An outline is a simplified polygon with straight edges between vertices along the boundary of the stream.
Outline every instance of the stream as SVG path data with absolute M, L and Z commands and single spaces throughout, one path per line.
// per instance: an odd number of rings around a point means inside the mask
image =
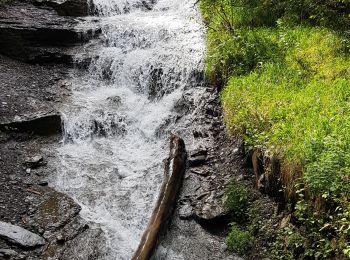
M 52 181 L 54 188 L 72 197 L 82 207 L 81 216 L 86 220 L 101 228 L 105 238 L 104 246 L 101 250 L 105 259 L 130 259 L 135 251 L 146 227 L 157 198 L 163 175 L 163 161 L 168 155 L 169 136 L 171 132 L 179 132 L 186 141 L 190 138 L 185 135 L 190 131 L 180 118 L 192 116 L 183 112 L 181 103 L 185 92 L 199 85 L 198 76 L 203 70 L 203 59 L 205 51 L 205 32 L 195 0 L 161 0 L 157 1 L 117 0 L 93 0 L 93 15 L 79 22 L 81 27 L 98 26 L 102 28 L 102 33 L 98 38 L 81 47 L 75 56 L 76 69 L 72 69 L 69 81 L 72 94 L 60 111 L 64 119 L 64 134 L 62 143 L 57 151 L 57 172 Z

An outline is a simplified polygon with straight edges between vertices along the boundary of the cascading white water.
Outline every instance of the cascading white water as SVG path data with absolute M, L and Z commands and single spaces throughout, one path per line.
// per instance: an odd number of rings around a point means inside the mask
M 203 70 L 204 39 L 203 30 L 194 0 L 169 0 L 149 1 L 127 0 L 94 0 L 94 9 L 103 32 L 98 40 L 86 46 L 81 54 L 76 57 L 76 63 L 85 62 L 88 56 L 90 61 L 87 71 L 73 74 L 71 81 L 73 96 L 61 109 L 64 119 L 65 131 L 63 144 L 58 150 L 59 163 L 57 167 L 60 171 L 54 181 L 55 187 L 73 197 L 82 207 L 81 217 L 100 225 L 106 237 L 106 259 L 130 259 L 138 244 L 153 208 L 163 176 L 163 161 L 168 154 L 169 129 L 176 129 L 176 113 L 174 106 L 180 99 L 185 89 L 197 83 L 195 79 L 196 75 Z M 79 26 L 89 26 L 93 19 L 89 17 Z

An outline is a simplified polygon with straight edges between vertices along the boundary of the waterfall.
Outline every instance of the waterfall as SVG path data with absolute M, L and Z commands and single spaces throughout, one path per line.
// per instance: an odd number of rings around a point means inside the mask
M 157 1 L 119 0 L 94 0 L 92 6 L 93 16 L 86 18 L 79 26 L 88 28 L 93 23 L 103 29 L 99 38 L 85 45 L 75 58 L 76 69 L 72 70 L 69 82 L 73 94 L 62 107 L 61 112 L 64 117 L 64 134 L 63 141 L 57 152 L 59 160 L 57 164 L 58 172 L 53 180 L 54 187 L 74 198 L 82 206 L 81 217 L 101 227 L 106 238 L 105 251 L 106 259 L 130 259 L 138 244 L 154 206 L 163 175 L 163 160 L 167 157 L 169 134 L 177 129 L 178 112 L 175 108 L 186 90 L 198 85 L 197 77 L 203 70 L 204 41 L 203 28 L 194 0 L 161 0 Z

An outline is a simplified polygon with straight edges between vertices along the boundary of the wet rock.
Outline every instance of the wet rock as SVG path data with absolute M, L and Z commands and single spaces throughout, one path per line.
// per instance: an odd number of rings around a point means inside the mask
M 207 158 L 207 156 L 205 155 L 197 155 L 195 156 L 191 156 L 188 161 L 189 161 L 189 166 L 192 167 L 204 164 L 206 162 Z
M 9 132 L 28 132 L 40 135 L 48 135 L 60 133 L 62 132 L 62 123 L 60 115 L 56 113 L 47 113 L 42 115 L 41 114 L 33 115 L 29 117 L 17 117 L 15 121 L 10 122 L 6 122 L 0 123 L 0 131 Z
M 62 235 L 65 239 L 65 241 L 69 241 L 72 240 L 80 234 L 84 232 L 85 230 L 89 229 L 89 225 L 83 220 L 79 218 L 74 218 L 73 221 L 69 222 L 63 229 L 62 231 Z
M 45 244 L 45 240 L 40 236 L 25 229 L 21 227 L 17 226 L 4 222 L 0 222 L 0 237 L 1 237 L 12 243 L 25 247 L 32 247 L 41 246 Z
M 24 164 L 28 167 L 32 169 L 35 168 L 37 168 L 43 165 L 45 165 L 45 164 L 43 156 L 39 155 L 37 155 L 33 157 L 27 159 Z
M 205 177 L 209 175 L 210 173 L 209 169 L 205 168 L 192 168 L 191 171 L 192 173 L 203 176 Z
M 190 157 L 202 156 L 206 156 L 207 154 L 208 153 L 206 148 L 201 147 L 199 148 L 198 148 L 190 152 Z
M 15 251 L 11 249 L 0 249 L 0 257 L 1 255 L 1 254 L 6 257 L 14 257 L 18 255 L 19 254 Z
M 59 234 L 58 236 L 57 234 L 56 240 L 58 244 L 63 244 L 65 242 L 65 238 L 61 235 L 63 234 Z
M 76 216 L 77 216 L 81 209 L 79 205 L 75 203 L 73 199 L 52 190 L 47 198 L 41 202 L 38 209 L 35 213 L 34 218 L 46 230 L 55 230 L 63 226 Z
M 178 114 L 183 115 L 187 114 L 190 108 L 190 106 L 189 102 L 185 96 L 182 96 L 176 103 L 174 107 L 174 109 Z
M 212 192 L 204 192 L 200 194 L 197 196 L 197 200 L 199 200 L 195 207 L 195 215 L 197 219 L 202 220 L 211 220 L 219 218 L 228 214 L 227 210 L 224 207 L 222 201 L 222 194 L 220 194 L 215 191 L 210 191 Z
M 149 94 L 149 98 L 152 100 L 157 98 L 157 97 L 162 95 L 163 84 L 162 78 L 164 73 L 162 68 L 152 68 L 150 75 L 150 79 L 148 84 Z
M 101 32 L 100 28 L 80 29 L 76 27 L 77 21 L 72 18 L 66 17 L 60 17 L 53 9 L 48 7 L 44 8 L 37 7 L 25 2 L 17 2 L 0 9 L 0 53 L 7 56 L 24 61 L 36 60 L 32 57 L 41 56 L 40 51 L 51 52 L 49 47 L 53 48 L 57 47 L 54 52 L 64 54 L 60 48 L 65 47 L 71 47 L 83 42 L 87 42 Z M 73 1 L 80 1 L 78 0 L 70 0 Z
M 117 106 L 117 107 L 121 105 L 121 97 L 119 96 L 111 96 L 113 97 L 108 97 L 107 100 L 111 105 L 116 106 Z
M 153 9 L 152 1 L 151 3 L 143 0 L 142 2 L 141 2 L 144 7 L 149 11 Z
M 106 136 L 121 135 L 126 132 L 126 127 L 125 116 L 113 113 L 107 113 L 102 110 L 97 110 L 92 113 L 90 117 L 85 120 L 75 122 L 74 126 L 68 127 L 66 128 L 66 132 L 68 139 L 83 138 L 90 138 L 93 136 Z
M 102 247 L 104 243 L 106 243 L 102 237 L 102 231 L 99 229 L 87 229 L 82 233 L 77 236 L 74 240 L 66 242 L 66 248 L 61 258 L 59 259 L 73 259 L 78 260 L 95 259 L 99 259 L 99 252 Z
M 215 106 L 211 105 L 207 105 L 206 110 L 206 114 L 212 116 L 217 117 L 219 114 L 217 110 L 216 111 Z
M 179 211 L 179 215 L 180 219 L 186 220 L 190 219 L 193 215 L 193 209 L 191 205 L 187 204 L 180 206 Z
M 51 7 L 56 10 L 59 15 L 64 16 L 75 16 L 73 17 L 85 16 L 89 15 L 89 1 L 85 0 L 36 0 L 36 4 L 39 5 L 45 5 Z
M 38 184 L 40 186 L 48 186 L 48 182 L 46 181 L 39 181 Z
M 193 133 L 194 138 L 205 138 L 209 136 L 207 132 L 205 130 L 204 132 L 199 130 L 193 130 L 192 135 Z

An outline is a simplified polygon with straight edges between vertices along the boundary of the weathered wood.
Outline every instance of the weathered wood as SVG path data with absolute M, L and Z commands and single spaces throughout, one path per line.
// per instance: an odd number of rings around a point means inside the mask
M 172 135 L 170 145 L 170 155 L 166 162 L 164 178 L 159 195 L 156 205 L 147 228 L 142 237 L 138 248 L 132 259 L 135 260 L 147 260 L 151 258 L 157 245 L 157 243 L 160 233 L 165 229 L 172 212 L 182 181 L 185 170 L 186 158 L 186 153 L 184 141 L 180 138 L 178 136 Z

